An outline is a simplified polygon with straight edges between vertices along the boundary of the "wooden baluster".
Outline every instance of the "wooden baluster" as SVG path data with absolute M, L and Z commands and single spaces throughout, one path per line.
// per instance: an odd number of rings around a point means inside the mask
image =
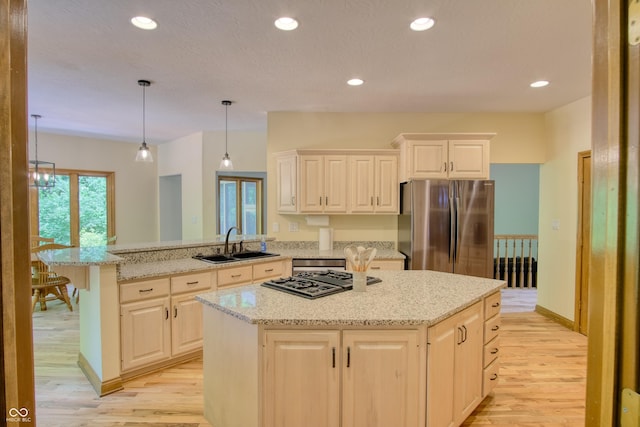
M 511 275 L 512 281 L 512 285 L 514 288 L 517 287 L 516 280 L 517 276 L 516 275 L 516 239 L 512 239 L 512 270 Z
M 520 261 L 520 271 L 518 275 L 519 277 L 519 285 L 520 289 L 525 287 L 524 282 L 525 273 L 524 271 L 525 267 L 524 262 L 524 239 L 520 239 L 520 251 L 519 255 Z
M 532 245 L 533 239 L 529 239 L 528 242 L 528 261 L 527 282 L 527 288 L 531 288 L 532 286 L 532 282 L 533 278 L 532 271 L 533 260 L 532 251 Z

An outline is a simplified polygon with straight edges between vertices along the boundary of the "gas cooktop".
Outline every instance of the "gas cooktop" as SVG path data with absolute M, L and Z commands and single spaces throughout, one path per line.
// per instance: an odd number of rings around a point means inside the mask
M 353 285 L 352 274 L 344 271 L 326 270 L 321 270 L 317 271 L 303 271 L 293 276 L 270 280 L 261 284 L 262 286 L 304 297 L 310 299 L 314 299 L 352 289 Z M 379 278 L 367 276 L 367 285 L 375 283 L 382 282 Z

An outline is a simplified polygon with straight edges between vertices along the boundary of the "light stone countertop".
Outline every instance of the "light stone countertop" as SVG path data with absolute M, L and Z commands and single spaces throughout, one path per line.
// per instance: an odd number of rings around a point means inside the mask
M 293 258 L 303 258 L 307 259 L 326 258 L 345 258 L 344 251 L 343 249 L 324 250 L 312 249 L 284 249 L 274 249 L 273 252 L 277 252 L 281 255 Z M 377 249 L 375 259 L 395 259 L 404 260 L 405 256 L 401 253 L 392 249 Z
M 208 307 L 219 310 L 249 323 L 267 325 L 330 326 L 399 326 L 432 325 L 460 311 L 505 286 L 504 281 L 422 270 L 387 271 L 381 270 L 368 274 L 382 279 L 381 283 L 369 285 L 366 292 L 347 291 L 312 300 L 261 286 L 257 284 L 219 290 L 197 296 L 196 299 Z

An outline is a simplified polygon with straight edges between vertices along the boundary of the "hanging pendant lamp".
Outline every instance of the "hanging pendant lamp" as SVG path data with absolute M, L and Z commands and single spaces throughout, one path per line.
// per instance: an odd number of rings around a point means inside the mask
M 55 172 L 55 163 L 51 162 L 43 161 L 38 160 L 38 120 L 42 117 L 36 114 L 32 114 L 31 117 L 33 117 L 35 121 L 35 160 L 29 160 L 30 165 L 29 178 L 29 183 L 31 187 L 46 188 L 50 188 L 55 186 L 55 181 L 56 177 Z
M 142 122 L 143 136 L 143 140 L 141 145 L 136 155 L 135 162 L 153 162 L 153 157 L 146 143 L 145 122 L 146 103 L 145 92 L 145 88 L 151 85 L 151 82 L 147 80 L 138 80 L 138 84 L 143 87 Z
M 219 170 L 233 170 L 233 166 L 232 161 L 228 153 L 228 120 L 227 122 L 228 114 L 228 106 L 232 104 L 232 101 L 224 100 L 220 103 L 225 106 L 225 153 L 220 163 Z

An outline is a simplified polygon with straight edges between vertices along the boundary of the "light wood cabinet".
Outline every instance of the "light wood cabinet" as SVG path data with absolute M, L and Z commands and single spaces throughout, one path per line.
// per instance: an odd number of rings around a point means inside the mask
M 297 155 L 291 153 L 276 157 L 276 174 L 277 184 L 276 189 L 277 211 L 284 212 L 294 213 L 298 211 L 297 199 L 297 185 L 298 181 L 297 168 Z
M 121 358 L 121 366 L 124 371 L 167 359 L 171 356 L 171 330 L 169 312 L 169 279 L 162 279 L 138 282 L 121 285 L 120 304 L 121 321 L 120 325 L 122 353 Z
M 392 145 L 400 150 L 399 178 L 401 183 L 413 179 L 489 179 L 490 169 L 490 139 L 496 134 L 401 134 L 393 140 Z
M 264 426 L 295 427 L 302 425 L 310 426 L 375 427 L 397 426 L 404 427 L 420 425 L 421 396 L 419 330 L 346 330 L 342 331 L 268 330 L 265 334 L 263 399 Z
M 398 157 L 394 155 L 354 155 L 349 157 L 349 168 L 350 178 L 349 182 L 350 194 L 349 213 L 398 213 Z
M 361 150 L 338 149 L 328 150 L 298 150 L 276 153 L 277 209 L 279 213 L 330 214 L 396 214 L 399 210 L 398 177 L 398 151 L 386 149 Z
M 121 370 L 125 371 L 140 368 L 200 349 L 202 345 L 203 332 L 202 327 L 202 305 L 195 300 L 195 295 L 211 289 L 212 283 L 212 272 L 208 272 L 120 284 L 121 342 Z
M 187 353 L 202 348 L 203 336 L 202 313 L 202 304 L 195 300 L 195 296 L 210 289 L 212 285 L 212 272 L 193 274 L 171 277 L 171 355 L 175 356 Z
M 427 394 L 427 427 L 456 426 L 461 424 L 464 420 L 482 400 L 483 356 L 483 302 L 478 302 L 459 313 L 429 328 L 428 335 Z
M 265 332 L 264 371 L 264 386 L 262 395 L 264 402 L 263 427 L 340 427 L 340 360 L 340 331 L 286 331 L 269 331 Z
M 485 319 L 484 326 L 484 340 L 483 363 L 484 370 L 483 379 L 483 397 L 487 396 L 497 384 L 499 379 L 499 366 L 500 336 L 499 338 L 500 327 L 501 293 L 497 292 L 484 299 L 484 315 Z
M 347 157 L 343 155 L 299 155 L 300 175 L 300 195 L 301 199 L 300 208 L 300 213 L 347 213 Z
M 217 286 L 219 288 L 246 285 L 246 284 L 263 282 L 270 279 L 292 275 L 292 270 L 291 259 L 283 259 L 274 261 L 257 262 L 246 265 L 224 267 L 217 270 Z
M 243 265 L 234 267 L 225 268 L 217 270 L 217 287 L 220 288 L 231 286 L 237 286 L 251 283 L 253 279 L 253 267 L 250 265 Z

